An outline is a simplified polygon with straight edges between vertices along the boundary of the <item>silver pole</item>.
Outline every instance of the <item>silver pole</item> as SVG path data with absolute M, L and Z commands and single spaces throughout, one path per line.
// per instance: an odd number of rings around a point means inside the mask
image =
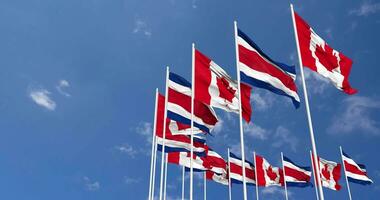
M 315 169 L 315 164 L 312 163 L 314 163 L 312 153 L 310 150 L 310 157 L 312 165 L 313 175 L 314 183 L 315 185 L 316 199 L 319 200 L 318 189 L 316 177 L 316 173 L 314 169 Z
M 167 174 L 168 160 L 168 154 L 166 154 L 165 159 L 165 171 L 164 186 L 164 200 L 166 200 L 167 194 L 166 196 L 167 186 Z
M 294 5 L 290 4 L 292 17 L 293 21 L 293 25 L 297 47 L 299 62 L 299 66 L 301 74 L 301 78 L 303 87 L 303 91 L 304 95 L 306 109 L 308 122 L 310 135 L 314 157 L 313 160 L 314 158 L 315 163 L 318 163 L 317 156 L 317 152 L 314 135 L 312 122 L 310 110 L 309 105 L 307 90 L 305 81 L 304 76 L 303 66 L 302 62 L 300 49 L 299 44 L 298 36 L 296 28 L 296 24 L 295 19 L 293 6 Z M 324 200 L 323 190 L 321 184 L 318 184 L 319 193 L 321 200 Z M 319 167 L 320 166 L 316 165 L 317 182 L 319 182 L 320 178 Z
M 182 166 L 182 200 L 184 200 L 185 185 L 185 166 Z
M 288 200 L 288 194 L 287 190 L 286 177 L 284 164 L 283 153 L 281 152 L 282 165 L 283 169 L 284 181 L 285 194 L 286 200 Z
M 342 148 L 340 145 L 340 150 L 342 162 L 345 175 L 346 182 L 347 186 L 348 193 L 349 195 L 349 199 L 352 200 L 352 198 L 349 184 L 346 172 L 346 169 L 345 164 L 343 158 L 343 153 Z
M 162 200 L 163 194 L 162 195 L 163 191 L 164 172 L 165 154 L 165 147 L 166 129 L 167 110 L 168 98 L 168 89 L 169 71 L 169 67 L 167 67 L 166 70 L 166 79 L 165 98 L 165 107 L 164 112 L 163 131 L 163 139 L 162 143 L 161 162 L 161 166 L 160 185 L 160 191 L 159 200 Z
M 237 79 L 238 84 L 239 102 L 239 116 L 240 134 L 241 152 L 243 163 L 245 162 L 245 152 L 244 143 L 243 124 L 242 114 L 241 95 L 240 79 L 239 60 L 239 56 L 237 38 L 238 31 L 237 28 L 237 23 L 235 20 L 234 22 L 235 41 L 236 59 Z M 243 177 L 243 194 L 244 200 L 247 200 L 247 196 L 246 177 L 246 173 L 244 165 L 242 169 Z
M 231 176 L 230 163 L 230 150 L 228 147 L 228 182 L 229 196 L 229 200 L 232 200 L 232 196 L 231 191 L 232 188 L 230 187 L 232 186 L 231 183 L 232 185 L 230 174 Z
M 190 157 L 191 155 L 190 164 L 190 200 L 193 200 L 193 153 L 194 155 L 193 148 L 193 141 L 194 117 L 194 99 L 195 83 L 194 78 L 195 66 L 195 45 L 196 44 L 192 43 L 192 80 L 191 99 L 191 137 L 190 135 L 191 141 L 191 152 Z
M 255 179 L 256 193 L 256 199 L 259 200 L 259 192 L 258 181 L 257 172 L 256 157 L 256 153 L 254 150 L 254 163 L 255 171 L 254 169 L 255 173 Z
M 154 190 L 154 185 L 153 178 L 155 175 L 154 171 L 155 159 L 155 152 L 156 154 L 155 144 L 156 124 L 157 113 L 158 95 L 158 88 L 156 88 L 155 99 L 155 106 L 153 127 L 152 140 L 151 160 L 150 174 L 149 195 L 148 199 L 152 200 L 152 194 Z

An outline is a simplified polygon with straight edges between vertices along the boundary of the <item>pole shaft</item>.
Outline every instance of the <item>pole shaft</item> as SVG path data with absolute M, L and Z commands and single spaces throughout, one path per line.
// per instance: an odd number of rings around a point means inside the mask
M 182 200 L 184 200 L 185 186 L 185 166 L 182 166 Z
M 257 177 L 257 172 L 256 157 L 256 153 L 254 150 L 253 155 L 253 161 L 255 165 L 255 177 L 256 193 L 256 199 L 259 200 L 259 181 Z
M 155 106 L 153 128 L 152 137 L 152 141 L 151 158 L 150 174 L 149 185 L 149 195 L 148 199 L 152 200 L 152 193 L 154 189 L 153 182 L 153 176 L 155 176 L 153 169 L 153 166 L 155 162 L 155 142 L 156 124 L 157 109 L 158 95 L 158 88 L 156 88 L 155 95 Z
M 343 153 L 342 148 L 340 145 L 340 150 L 342 162 L 345 175 L 346 182 L 347 186 L 348 193 L 349 195 L 349 199 L 352 200 L 352 198 L 349 184 L 346 172 L 346 169 L 345 164 L 343 158 Z
M 235 42 L 236 61 L 237 77 L 238 86 L 239 100 L 239 118 L 240 136 L 241 150 L 242 162 L 245 163 L 245 154 L 244 139 L 242 115 L 241 94 L 240 79 L 239 60 L 239 56 L 237 38 L 238 31 L 237 28 L 237 23 L 235 20 L 234 24 Z M 242 171 L 243 177 L 243 194 L 244 200 L 247 200 L 247 196 L 246 177 L 246 173 L 244 163 L 243 165 Z
M 194 67 L 195 61 L 195 45 L 193 42 L 192 47 L 192 81 L 191 100 L 191 137 L 190 135 L 191 141 L 191 152 L 190 157 L 191 155 L 190 164 L 190 200 L 193 200 L 193 153 L 194 155 L 193 148 L 193 138 L 194 120 L 194 94 L 195 88 L 194 73 L 195 65 Z
M 163 194 L 163 186 L 164 172 L 165 154 L 165 147 L 166 129 L 167 110 L 168 98 L 168 89 L 169 71 L 169 67 L 167 67 L 166 70 L 166 79 L 165 98 L 165 107 L 164 111 L 163 130 L 163 136 L 161 154 L 161 165 L 160 184 L 160 191 L 159 200 L 162 200 Z
M 165 172 L 164 187 L 164 200 L 166 200 L 167 194 L 166 196 L 167 186 L 167 173 L 168 169 L 167 171 L 168 163 L 168 154 L 166 154 L 165 159 Z
M 204 200 L 208 199 L 207 198 L 207 187 L 206 174 L 206 170 L 204 173 Z
M 310 150 L 310 158 L 312 166 L 313 174 L 314 183 L 315 185 L 316 199 L 319 200 L 318 189 L 316 177 L 315 166 L 313 163 L 314 163 L 312 153 Z
M 232 200 L 232 196 L 231 191 L 232 193 L 231 188 L 232 190 L 231 185 L 232 187 L 231 179 L 230 174 L 231 176 L 230 163 L 230 150 L 228 147 L 228 182 L 229 196 L 229 200 Z
M 283 154 L 281 151 L 281 156 L 283 171 L 284 178 L 284 182 L 285 196 L 286 200 L 288 200 L 288 194 L 287 190 L 286 177 L 284 163 Z
M 297 48 L 299 62 L 299 66 L 301 74 L 302 83 L 306 109 L 308 122 L 309 129 L 312 146 L 313 158 L 315 162 L 315 163 L 318 163 L 317 156 L 317 152 L 314 135 L 312 121 L 309 105 L 307 90 L 304 75 L 302 60 L 301 55 L 299 44 L 298 36 L 296 28 L 296 25 L 294 11 L 292 3 L 290 6 L 291 7 L 291 11 L 295 36 L 295 37 Z M 321 184 L 318 184 L 319 193 L 320 197 L 321 200 L 324 200 L 323 190 Z M 320 181 L 319 164 L 317 164 L 316 165 L 316 172 L 317 182 L 320 183 Z

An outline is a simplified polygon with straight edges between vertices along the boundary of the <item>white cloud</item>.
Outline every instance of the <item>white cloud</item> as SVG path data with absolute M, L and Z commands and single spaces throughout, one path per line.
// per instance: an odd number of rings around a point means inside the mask
M 192 8 L 195 9 L 198 7 L 197 4 L 197 0 L 192 0 Z
M 135 25 L 133 31 L 131 31 L 135 34 L 139 34 L 138 33 L 142 34 L 147 37 L 151 37 L 152 36 L 152 32 L 151 31 L 148 27 L 147 23 L 141 19 L 136 19 L 135 21 Z
M 380 101 L 368 97 L 358 96 L 350 96 L 344 100 L 344 108 L 334 116 L 332 123 L 328 129 L 328 132 L 332 134 L 345 134 L 350 133 L 354 131 L 360 131 L 360 133 L 368 133 L 374 135 L 379 135 L 380 131 L 379 122 L 371 118 L 371 113 L 376 110 L 380 110 Z
M 291 147 L 290 148 L 291 150 L 295 152 L 297 148 L 298 142 L 299 142 L 297 138 L 293 135 L 291 133 L 288 129 L 282 126 L 278 126 L 276 130 L 274 136 L 274 140 L 275 142 L 271 145 L 274 147 L 279 148 L 285 146 Z
M 305 78 L 308 91 L 314 94 L 323 94 L 328 86 L 330 85 L 329 80 L 328 80 L 315 72 L 312 71 L 308 69 L 304 68 L 304 74 Z M 301 79 L 302 78 L 297 79 L 301 82 Z M 301 84 L 303 83 L 299 83 Z
M 119 151 L 120 153 L 127 154 L 129 157 L 134 158 L 135 156 L 138 152 L 138 151 L 134 149 L 131 145 L 127 144 L 122 144 L 124 145 L 116 146 L 115 145 L 115 149 Z
M 332 30 L 331 26 L 330 28 L 325 29 L 325 31 L 324 31 L 328 38 L 331 39 L 333 38 Z
M 136 127 L 135 131 L 139 134 L 145 137 L 149 145 L 150 144 L 152 143 L 152 136 L 153 132 L 152 123 L 146 122 L 140 122 L 138 126 Z
M 141 178 L 135 178 L 129 177 L 125 177 L 124 180 L 125 183 L 128 184 L 133 184 L 140 183 L 141 182 Z
M 68 81 L 66 80 L 60 80 L 57 86 L 56 87 L 57 91 L 62 95 L 68 97 L 72 96 L 68 93 L 64 91 L 64 89 L 70 87 L 70 85 Z
M 56 103 L 49 97 L 50 93 L 48 90 L 44 89 L 31 89 L 29 93 L 30 98 L 38 105 L 43 107 L 51 111 L 54 111 L 56 107 Z
M 270 133 L 269 131 L 253 123 L 248 123 L 250 124 L 244 124 L 243 129 L 244 129 L 244 133 L 254 138 L 262 140 L 266 140 L 268 137 Z
M 83 176 L 83 180 L 85 185 L 85 189 L 89 191 L 96 191 L 100 189 L 100 183 L 97 181 L 92 181 L 89 177 L 85 176 L 84 178 Z
M 359 16 L 367 16 L 371 14 L 374 14 L 380 11 L 380 3 L 373 3 L 369 1 L 363 1 L 359 8 L 355 9 L 349 11 L 349 14 L 351 14 Z
M 222 132 L 223 128 L 224 122 L 220 117 L 219 120 L 215 126 L 214 125 L 213 132 L 216 136 L 217 135 Z
M 285 190 L 281 187 L 271 186 L 273 187 L 266 187 L 261 190 L 261 193 L 264 195 L 273 195 L 278 194 L 282 196 L 285 196 Z M 288 191 L 288 197 L 293 195 L 292 194 L 292 193 Z

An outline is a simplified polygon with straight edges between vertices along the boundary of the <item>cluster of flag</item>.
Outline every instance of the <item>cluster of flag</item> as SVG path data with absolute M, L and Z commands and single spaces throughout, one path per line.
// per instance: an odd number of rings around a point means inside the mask
M 193 45 L 192 58 L 192 83 L 179 75 L 167 70 L 166 81 L 166 95 L 156 93 L 156 105 L 154 135 L 152 147 L 152 161 L 149 200 L 154 198 L 154 182 L 156 155 L 156 150 L 162 151 L 160 200 L 164 199 L 166 194 L 162 194 L 162 185 L 164 160 L 162 156 L 167 155 L 167 162 L 183 166 L 185 170 L 194 171 L 201 171 L 205 173 L 205 178 L 229 186 L 233 183 L 241 183 L 260 187 L 276 186 L 303 187 L 314 185 L 311 182 L 312 171 L 317 174 L 314 178 L 316 186 L 321 186 L 335 190 L 340 190 L 339 180 L 341 176 L 341 164 L 323 159 L 317 156 L 315 145 L 313 145 L 312 163 L 319 162 L 311 167 L 302 167 L 281 154 L 282 162 L 282 167 L 274 167 L 263 157 L 254 153 L 253 162 L 249 162 L 242 151 L 242 158 L 238 157 L 228 150 L 228 159 L 226 160 L 206 144 L 206 135 L 212 133 L 215 126 L 219 120 L 213 108 L 221 109 L 227 112 L 239 114 L 241 126 L 243 118 L 247 123 L 251 121 L 252 109 L 250 103 L 251 87 L 259 87 L 280 95 L 290 98 L 296 108 L 300 107 L 300 98 L 297 91 L 295 66 L 288 65 L 274 60 L 267 55 L 250 37 L 237 27 L 236 21 L 235 28 L 236 60 L 238 77 L 235 81 L 226 71 Z M 331 81 L 335 87 L 348 94 L 353 94 L 357 91 L 351 87 L 348 81 L 352 63 L 350 59 L 332 48 L 296 13 L 292 10 L 295 33 L 301 66 L 305 66 Z M 343 165 L 347 180 L 355 183 L 368 184 L 373 183 L 367 176 L 365 167 L 353 161 L 348 155 L 341 151 Z M 243 134 L 241 134 L 242 149 L 244 149 Z M 192 181 L 190 187 L 190 199 L 192 199 Z M 304 82 L 302 67 L 300 67 L 302 77 Z M 314 142 L 313 133 L 311 132 L 312 141 Z

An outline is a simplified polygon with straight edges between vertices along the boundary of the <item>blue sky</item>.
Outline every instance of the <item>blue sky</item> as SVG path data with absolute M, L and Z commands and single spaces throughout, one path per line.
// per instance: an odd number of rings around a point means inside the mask
M 145 199 L 148 191 L 150 152 L 150 139 L 153 117 L 155 87 L 164 92 L 165 65 L 169 65 L 173 71 L 190 79 L 191 53 L 191 43 L 195 42 L 198 49 L 210 57 L 234 77 L 236 76 L 233 30 L 233 20 L 237 20 L 240 28 L 244 31 L 273 59 L 291 64 L 296 64 L 296 50 L 288 2 L 271 0 L 264 1 L 170 0 L 155 1 L 151 0 L 68 0 L 62 1 L 32 0 L 0 0 L 0 7 L 0 178 L 0 199 L 36 200 L 51 199 L 93 200 L 104 199 Z M 358 95 L 348 96 L 340 92 L 324 80 L 306 70 L 308 88 L 318 151 L 323 158 L 340 162 L 339 144 L 356 160 L 367 165 L 369 175 L 375 183 L 367 187 L 351 184 L 353 199 L 376 199 L 380 194 L 380 162 L 378 154 L 380 138 L 380 80 L 376 74 L 380 73 L 379 67 L 380 2 L 367 0 L 349 1 L 325 1 L 307 0 L 294 2 L 296 11 L 332 46 L 354 60 L 351 78 L 351 85 L 359 90 Z M 280 165 L 280 151 L 301 165 L 309 165 L 310 142 L 303 101 L 300 109 L 296 110 L 288 99 L 257 89 L 253 89 L 253 124 L 245 125 L 246 154 L 251 161 L 253 149 L 275 165 Z M 236 115 L 217 111 L 221 122 L 212 137 L 208 137 L 208 144 L 226 158 L 228 146 L 237 154 L 239 145 L 238 119 Z M 169 199 L 177 199 L 180 195 L 180 170 L 178 166 L 169 165 L 168 192 Z M 227 187 L 208 181 L 208 198 L 213 199 L 227 199 Z M 314 188 L 298 189 L 291 188 L 291 199 L 313 199 Z M 260 197 L 267 199 L 284 199 L 281 188 L 260 189 Z M 341 178 L 342 191 L 337 192 L 324 189 L 327 199 L 347 199 L 345 180 Z M 197 175 L 195 193 L 198 200 L 202 195 L 202 182 Z M 233 185 L 233 199 L 241 199 L 241 186 Z M 249 198 L 254 199 L 254 188 L 249 188 Z

